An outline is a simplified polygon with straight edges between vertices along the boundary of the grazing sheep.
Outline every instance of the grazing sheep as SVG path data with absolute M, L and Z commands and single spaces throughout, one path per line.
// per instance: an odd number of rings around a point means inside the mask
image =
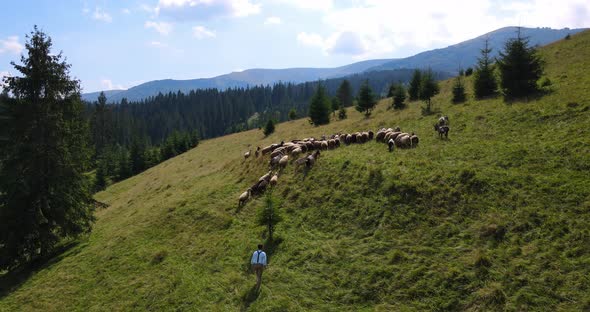
M 411 142 L 410 135 L 408 134 L 403 134 L 399 136 L 395 139 L 396 147 L 403 148 L 407 148 L 411 146 Z
M 444 134 L 445 138 L 448 138 L 448 134 L 450 129 L 449 127 L 445 125 L 446 126 L 440 126 L 437 124 L 434 125 L 434 130 L 438 133 L 440 138 L 442 139 Z
M 401 132 L 397 131 L 396 132 L 392 132 L 390 136 L 390 138 L 394 140 L 401 134 L 402 134 Z
M 264 180 L 268 181 L 270 178 L 272 174 L 272 171 L 269 171 L 268 173 L 259 178 L 259 182 Z
M 278 181 L 278 173 L 275 174 L 275 176 L 274 174 L 270 180 L 270 183 L 271 187 L 277 186 L 276 185 Z
M 369 141 L 369 133 L 367 132 L 362 132 L 361 137 L 361 143 L 365 143 L 365 142 Z
M 321 141 L 321 149 L 324 150 L 328 150 L 328 145 L 327 141 Z
M 265 155 L 269 153 L 274 149 L 273 145 L 269 145 L 271 146 L 264 147 L 261 151 L 262 155 Z
M 313 142 L 314 148 L 314 149 L 318 150 L 322 148 L 322 141 L 315 141 Z
M 436 123 L 440 126 L 448 126 L 449 124 L 449 120 L 448 116 L 442 116 L 438 119 L 438 123 Z
M 289 157 L 288 155 L 285 155 L 281 157 L 278 163 L 280 168 L 283 169 L 287 166 Z
M 401 129 L 398 125 L 395 129 L 391 129 L 396 132 L 401 132 Z
M 240 207 L 244 205 L 246 201 L 250 198 L 251 194 L 251 188 L 249 188 L 243 193 L 239 196 L 239 200 L 238 207 Z
M 266 186 L 267 187 L 269 182 L 267 180 L 263 180 L 258 183 L 257 188 L 258 193 L 261 194 L 266 190 Z
M 327 141 L 328 147 L 328 149 L 334 149 L 335 147 L 335 140 L 333 139 L 331 139 Z
M 378 142 L 382 142 L 384 140 L 385 136 L 387 133 L 384 131 L 378 131 L 376 137 L 376 141 Z
M 258 158 L 260 154 L 260 150 L 261 150 L 260 146 L 257 146 L 257 148 L 255 152 L 255 157 Z
M 278 166 L 279 162 L 283 156 L 282 155 L 278 155 L 274 157 L 270 159 L 270 160 L 269 164 L 271 168 L 274 168 L 277 164 Z
M 388 142 L 389 152 L 392 152 L 394 149 L 395 141 L 392 139 L 391 138 Z
M 301 147 L 299 147 L 297 148 L 292 151 L 291 150 L 291 155 L 293 158 L 297 158 L 302 152 L 303 154 L 303 151 Z
M 283 155 L 286 149 L 282 147 L 275 149 L 270 155 L 271 158 L 273 158 L 280 155 Z
M 244 158 L 245 160 L 250 157 L 251 153 L 251 149 L 249 149 L 249 151 L 244 153 Z
M 418 136 L 412 133 L 412 135 L 410 137 L 410 141 L 411 147 L 417 147 L 418 143 L 419 143 L 419 139 Z

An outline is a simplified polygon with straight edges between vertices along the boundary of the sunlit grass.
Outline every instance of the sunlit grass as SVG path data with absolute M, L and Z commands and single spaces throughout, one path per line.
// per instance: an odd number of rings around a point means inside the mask
M 500 98 L 450 105 L 450 81 L 442 82 L 441 94 L 433 99 L 435 109 L 451 118 L 450 140 L 440 140 L 431 128 L 438 115 L 422 116 L 418 101 L 402 111 L 387 110 L 390 100 L 382 100 L 369 119 L 349 108 L 348 119 L 317 128 L 304 119 L 278 124 L 275 133 L 264 139 L 262 131 L 254 130 L 204 141 L 195 149 L 112 186 L 95 197 L 111 206 L 97 212 L 98 220 L 91 235 L 69 251 L 60 260 L 32 274 L 23 284 L 0 296 L 0 311 L 46 310 L 51 311 L 90 310 L 156 310 L 232 311 L 249 308 L 254 311 L 463 310 L 483 311 L 498 310 L 581 310 L 590 308 L 590 118 L 590 32 L 586 32 L 542 49 L 554 92 L 537 99 L 506 104 Z M 345 147 L 323 153 L 314 168 L 306 176 L 289 165 L 274 191 L 284 218 L 275 231 L 282 242 L 273 250 L 260 295 L 252 294 L 255 276 L 247 274 L 249 255 L 258 243 L 264 241 L 264 227 L 255 225 L 256 212 L 263 204 L 263 197 L 250 201 L 238 212 L 238 196 L 266 172 L 268 158 L 243 160 L 243 151 L 283 140 L 398 126 L 421 137 L 419 148 L 389 152 L 385 144 L 373 142 Z

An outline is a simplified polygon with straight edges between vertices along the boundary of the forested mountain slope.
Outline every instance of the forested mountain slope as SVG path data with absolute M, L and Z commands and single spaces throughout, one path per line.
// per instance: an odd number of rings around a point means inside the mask
M 0 311 L 62 311 L 79 310 L 298 311 L 311 310 L 334 311 L 458 310 L 479 311 L 581 311 L 590 309 L 590 145 L 590 73 L 590 32 L 584 32 L 541 49 L 554 92 L 536 99 L 506 103 L 498 98 L 450 105 L 452 80 L 442 82 L 440 94 L 433 99 L 434 108 L 450 117 L 451 131 L 448 140 L 440 140 L 431 129 L 438 115 L 422 116 L 419 102 L 411 102 L 406 110 L 387 110 L 390 100 L 382 100 L 369 120 L 349 109 L 348 119 L 313 128 L 305 119 L 278 124 L 276 132 L 265 139 L 258 129 L 203 141 L 198 147 L 95 195 L 110 206 L 97 212 L 97 222 L 91 235 L 37 270 L 10 273 L 0 277 Z M 335 133 L 397 126 L 420 135 L 419 147 L 387 153 L 387 146 L 373 141 L 325 151 L 306 177 L 289 164 L 273 193 L 283 219 L 276 228 L 277 243 L 269 249 L 270 265 L 264 276 L 260 296 L 251 291 L 256 279 L 246 271 L 250 255 L 266 229 L 256 223 L 257 212 L 265 204 L 262 196 L 237 209 L 238 196 L 267 171 L 268 158 L 243 160 L 248 147 L 263 146 L 279 141 Z
M 517 27 L 504 27 L 472 39 L 443 48 L 428 51 L 404 58 L 396 59 L 384 59 L 368 60 L 333 68 L 298 68 L 276 69 L 249 69 L 239 72 L 234 72 L 216 77 L 185 80 L 166 79 L 150 81 L 123 91 L 117 90 L 112 90 L 112 96 L 108 96 L 110 102 L 119 102 L 124 98 L 130 101 L 136 101 L 162 93 L 175 92 L 180 91 L 186 93 L 198 89 L 216 88 L 222 90 L 229 88 L 263 85 L 271 85 L 280 81 L 297 83 L 348 76 L 357 73 L 368 71 L 379 71 L 395 69 L 431 68 L 436 71 L 455 73 L 461 68 L 466 68 L 474 65 L 484 44 L 485 38 L 489 38 L 493 56 L 497 55 L 506 40 L 515 36 L 517 31 Z M 585 29 L 578 29 L 525 28 L 521 28 L 522 35 L 528 37 L 532 45 L 538 45 L 542 46 L 563 38 L 569 34 L 575 34 Z M 96 93 L 83 94 L 83 99 L 89 101 L 95 101 L 98 94 Z

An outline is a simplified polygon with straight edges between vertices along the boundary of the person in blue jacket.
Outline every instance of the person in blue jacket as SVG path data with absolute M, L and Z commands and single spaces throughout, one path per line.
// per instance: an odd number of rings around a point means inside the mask
M 251 259 L 251 265 L 253 270 L 256 274 L 257 280 L 256 289 L 259 290 L 261 285 L 262 275 L 264 269 L 267 265 L 267 258 L 266 253 L 262 250 L 263 246 L 264 245 L 260 244 L 258 246 L 258 250 L 254 251 L 254 252 Z

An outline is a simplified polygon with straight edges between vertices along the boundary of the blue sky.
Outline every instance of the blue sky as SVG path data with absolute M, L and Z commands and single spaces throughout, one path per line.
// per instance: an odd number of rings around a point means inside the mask
M 590 26 L 590 0 L 567 0 L 558 2 L 549 0 L 491 1 L 449 0 L 445 1 L 347 0 L 121 0 L 22 0 L 16 1 L 0 0 L 0 76 L 16 74 L 9 61 L 18 61 L 23 50 L 26 35 L 36 24 L 53 39 L 55 51 L 63 51 L 72 67 L 73 76 L 81 80 L 84 93 L 107 89 L 128 88 L 146 81 L 161 79 L 187 79 L 209 77 L 250 68 L 327 67 L 339 66 L 366 59 L 406 57 L 425 50 L 443 47 L 469 39 L 501 27 L 518 25 L 530 27 L 574 28 Z

